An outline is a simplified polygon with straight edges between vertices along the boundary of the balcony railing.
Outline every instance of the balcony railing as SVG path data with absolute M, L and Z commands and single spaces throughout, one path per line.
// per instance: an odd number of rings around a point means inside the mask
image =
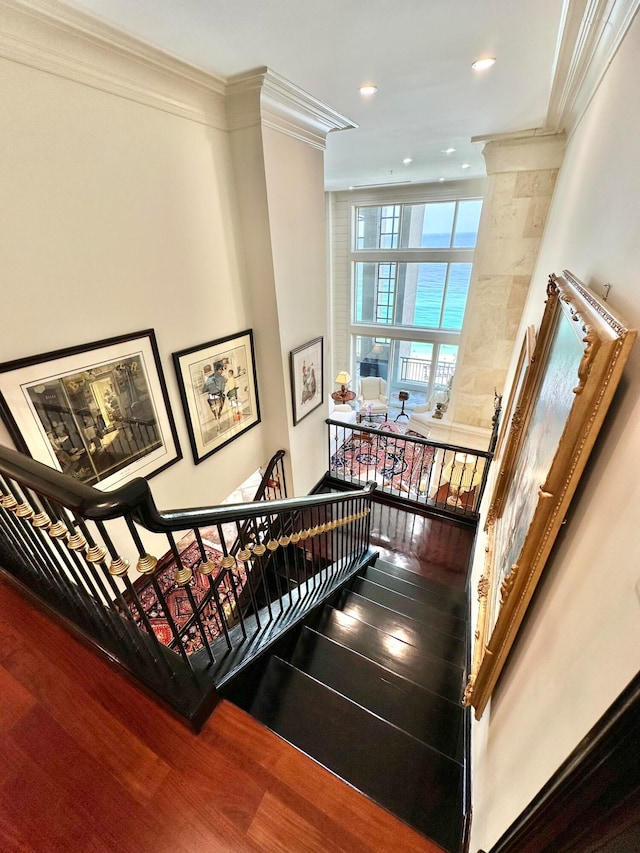
M 383 425 L 381 429 L 365 424 L 350 424 L 328 419 L 329 473 L 332 479 L 358 487 L 364 482 L 373 481 L 377 483 L 377 493 L 414 507 L 473 522 L 477 520 L 479 507 L 486 484 L 492 453 L 406 435 L 398 431 L 394 424 Z
M 400 372 L 399 381 L 423 384 L 429 383 L 431 373 L 432 361 L 429 359 L 423 359 L 411 357 L 400 357 Z M 435 388 L 446 388 L 454 374 L 456 365 L 455 363 L 447 360 L 440 360 L 436 363 L 435 370 L 435 375 L 433 381 Z
M 218 688 L 350 578 L 369 558 L 369 513 L 373 482 L 354 492 L 287 499 L 281 451 L 270 461 L 255 502 L 210 508 L 158 511 L 146 481 L 138 478 L 111 492 L 98 491 L 10 449 L 0 447 L 0 563 L 7 577 L 198 729 L 216 702 Z

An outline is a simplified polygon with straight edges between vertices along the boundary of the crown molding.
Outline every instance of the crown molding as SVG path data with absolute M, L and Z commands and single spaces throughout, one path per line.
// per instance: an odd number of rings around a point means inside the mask
M 554 131 L 565 131 L 569 136 L 581 119 L 618 49 L 640 6 L 640 0 L 567 0 L 561 25 L 561 34 L 557 50 L 552 87 L 545 127 Z
M 227 120 L 229 130 L 237 130 L 259 125 L 271 128 L 323 150 L 326 148 L 326 136 L 330 131 L 356 128 L 357 125 L 320 101 L 267 67 L 262 67 L 227 79 Z
M 225 83 L 223 79 L 191 66 L 112 27 L 56 0 L 0 0 L 0 56 L 28 66 L 153 108 L 226 131 L 226 114 L 224 101 Z

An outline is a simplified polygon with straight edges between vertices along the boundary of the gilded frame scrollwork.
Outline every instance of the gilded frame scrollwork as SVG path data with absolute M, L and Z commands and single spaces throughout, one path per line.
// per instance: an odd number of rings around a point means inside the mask
M 509 655 L 614 394 L 637 333 L 627 328 L 603 303 L 566 269 L 561 276 L 550 275 L 545 308 L 533 352 L 527 366 L 527 349 L 524 343 L 514 381 L 519 390 L 501 456 L 497 461 L 499 472 L 486 523 L 487 541 L 484 570 L 478 586 L 478 613 L 472 669 L 465 695 L 465 703 L 474 707 L 476 717 L 480 719 Z

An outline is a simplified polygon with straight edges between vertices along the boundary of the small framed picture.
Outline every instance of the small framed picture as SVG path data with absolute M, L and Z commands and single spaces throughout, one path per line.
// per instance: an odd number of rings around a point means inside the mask
M 199 463 L 259 423 L 260 416 L 252 329 L 238 334 L 209 342 L 172 354 L 176 371 L 195 464 Z
M 180 459 L 181 454 L 153 330 L 147 330 L 33 356 L 0 365 L 0 413 L 18 449 L 85 484 L 107 490 L 137 476 L 151 477 Z
M 323 338 L 319 337 L 290 352 L 290 366 L 293 414 L 293 423 L 296 424 L 323 403 Z

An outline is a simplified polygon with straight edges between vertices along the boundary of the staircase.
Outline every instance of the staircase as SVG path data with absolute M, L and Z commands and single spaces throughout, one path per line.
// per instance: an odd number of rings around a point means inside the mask
M 464 677 L 467 623 L 465 594 L 380 560 L 364 569 L 327 605 L 308 619 L 303 627 L 276 647 L 272 654 L 226 689 L 229 698 L 292 744 L 451 853 L 462 850 L 463 828 L 465 711 L 461 705 Z

